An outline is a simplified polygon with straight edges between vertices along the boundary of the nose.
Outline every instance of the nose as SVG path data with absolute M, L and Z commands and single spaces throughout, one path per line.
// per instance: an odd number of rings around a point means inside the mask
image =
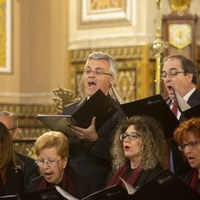
M 186 154 L 192 150 L 190 148 L 187 144 L 184 149 L 184 153 Z
M 88 73 L 89 78 L 90 77 L 92 77 L 96 76 L 96 72 L 92 70 Z
M 47 162 L 44 162 L 42 166 L 44 168 L 49 168 L 49 166 Z

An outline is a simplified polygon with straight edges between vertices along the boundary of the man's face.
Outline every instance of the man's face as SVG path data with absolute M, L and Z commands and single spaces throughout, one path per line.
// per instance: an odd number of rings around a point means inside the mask
M 113 81 L 113 77 L 109 75 L 109 69 L 109 64 L 107 60 L 91 60 L 87 62 L 85 66 L 85 70 L 92 70 L 91 73 L 84 73 L 83 77 L 84 83 L 85 91 L 88 96 L 92 96 L 98 89 L 100 89 L 106 94 L 108 93 L 109 89 L 109 82 L 112 83 Z M 102 74 L 101 74 L 95 73 L 98 71 L 103 72 Z M 108 74 L 103 74 L 104 73 L 108 73 Z
M 7 128 L 8 130 L 9 128 L 9 132 L 13 140 L 17 135 L 18 130 L 16 129 L 11 129 L 14 128 L 13 125 L 13 124 L 12 120 L 10 116 L 0 116 L 0 122 L 2 122 Z
M 171 99 L 174 99 L 174 93 L 172 89 L 173 88 L 179 93 L 181 97 L 185 96 L 191 89 L 192 74 L 185 74 L 181 65 L 181 61 L 179 59 L 173 58 L 174 59 L 169 59 L 164 65 L 161 73 L 167 73 L 167 76 L 164 78 L 163 79 L 165 87 Z M 172 74 L 176 74 L 173 76 L 168 75 L 171 73 Z M 177 73 L 174 73 L 175 72 Z

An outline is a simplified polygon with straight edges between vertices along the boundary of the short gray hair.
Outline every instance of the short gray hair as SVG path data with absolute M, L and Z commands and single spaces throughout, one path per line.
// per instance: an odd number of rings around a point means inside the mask
M 117 74 L 117 64 L 114 58 L 108 54 L 107 54 L 103 52 L 94 52 L 89 55 L 86 63 L 90 60 L 107 60 L 109 64 L 109 70 L 110 74 L 111 74 L 115 77 Z

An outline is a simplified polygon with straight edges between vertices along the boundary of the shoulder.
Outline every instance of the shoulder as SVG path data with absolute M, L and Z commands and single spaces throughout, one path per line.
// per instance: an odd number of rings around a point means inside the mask
M 192 93 L 191 98 L 196 98 L 200 100 L 200 90 L 197 89 Z
M 194 168 L 190 170 L 187 174 L 183 175 L 180 176 L 180 179 L 187 183 L 189 183 L 189 182 L 194 175 L 195 177 L 196 168 L 195 170 Z
M 148 181 L 155 177 L 156 176 L 163 171 L 163 168 L 159 165 L 158 165 L 152 169 L 145 170 L 142 172 L 143 176 L 146 176 Z
M 200 90 L 196 89 L 191 95 L 188 100 L 188 104 L 192 107 L 197 105 L 200 104 Z
M 21 160 L 26 163 L 35 164 L 35 160 L 34 159 L 30 157 L 20 153 L 16 153 L 17 157 Z

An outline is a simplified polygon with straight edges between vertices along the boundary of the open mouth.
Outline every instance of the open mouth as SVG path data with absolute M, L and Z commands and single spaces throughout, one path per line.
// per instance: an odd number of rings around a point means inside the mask
M 124 146 L 124 151 L 126 151 L 130 149 L 131 148 L 127 145 Z
M 96 86 L 96 83 L 92 81 L 89 81 L 88 84 L 89 87 L 93 87 Z
M 45 176 L 47 179 L 52 177 L 53 173 L 45 173 Z

